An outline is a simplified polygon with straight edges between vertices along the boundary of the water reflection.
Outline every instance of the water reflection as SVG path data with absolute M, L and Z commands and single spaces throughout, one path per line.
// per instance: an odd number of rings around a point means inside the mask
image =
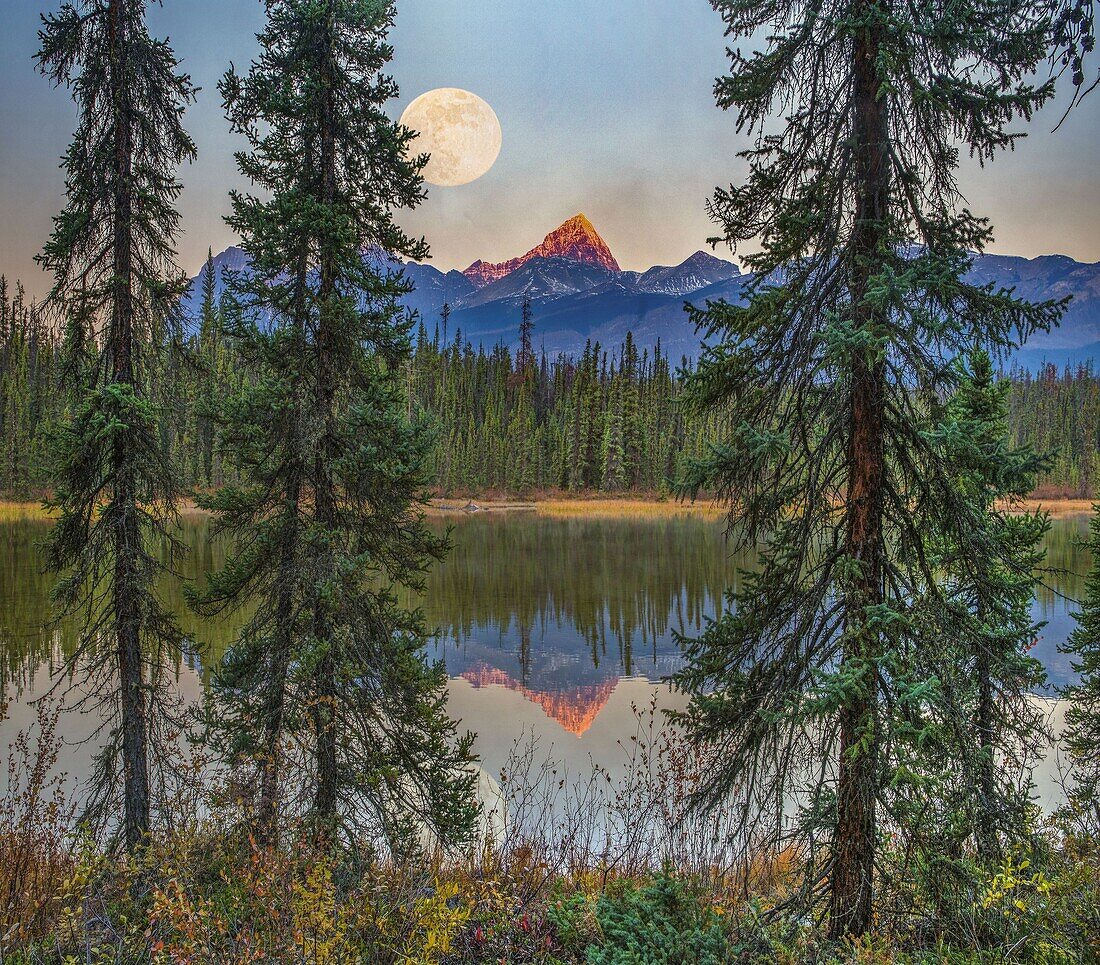
M 752 558 L 731 556 L 719 522 L 697 518 L 556 520 L 532 515 L 484 515 L 454 520 L 454 551 L 430 576 L 423 604 L 428 624 L 439 629 L 430 652 L 445 663 L 451 678 L 452 710 L 479 736 L 479 749 L 489 762 L 497 755 L 489 747 L 509 743 L 525 727 L 556 741 L 584 738 L 587 752 L 598 759 L 631 727 L 632 707 L 659 692 L 662 705 L 680 700 L 655 684 L 680 666 L 679 634 L 696 635 Z M 51 578 L 43 573 L 40 545 L 49 524 L 40 520 L 0 523 L 0 692 L 19 706 L 38 693 L 76 645 L 73 623 L 49 623 Z M 1035 650 L 1056 687 L 1073 678 L 1069 660 L 1056 649 L 1073 627 L 1070 615 L 1090 561 L 1080 542 L 1086 531 L 1086 516 L 1055 520 L 1049 535 L 1047 570 L 1034 604 L 1036 618 L 1048 622 Z M 176 669 L 180 692 L 193 700 L 235 636 L 246 613 L 201 622 L 185 609 L 180 581 L 174 579 L 162 588 L 190 641 Z M 209 518 L 186 518 L 182 531 L 190 552 L 179 564 L 183 579 L 195 580 L 224 563 L 226 543 L 213 535 Z M 21 714 L 0 725 L 0 738 L 6 739 Z
M 645 521 L 609 520 L 555 520 L 536 517 L 483 517 L 461 520 L 455 531 L 455 550 L 429 583 L 424 609 L 431 625 L 439 628 L 434 654 L 445 661 L 450 676 L 466 680 L 477 688 L 498 685 L 523 694 L 571 733 L 584 733 L 603 707 L 621 677 L 641 676 L 655 682 L 673 672 L 681 664 L 677 634 L 694 634 L 714 615 L 737 565 L 752 561 L 730 559 L 719 524 L 697 519 Z

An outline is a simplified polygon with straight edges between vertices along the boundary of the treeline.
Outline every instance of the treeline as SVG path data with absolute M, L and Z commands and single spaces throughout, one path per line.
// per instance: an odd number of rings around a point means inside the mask
M 22 285 L 18 283 L 12 288 L 5 277 L 0 277 L 0 490 L 20 494 L 41 492 L 47 485 L 48 450 L 45 441 L 45 428 L 58 417 L 63 408 L 58 393 L 62 382 L 60 338 L 45 323 L 41 313 L 28 301 Z
M 693 369 L 688 358 L 670 359 L 660 347 L 639 350 L 630 333 L 620 346 L 587 345 L 579 358 L 536 351 L 537 323 L 529 314 L 519 320 L 520 348 L 474 346 L 459 330 L 450 337 L 443 320 L 421 320 L 406 377 L 410 406 L 421 408 L 435 422 L 436 442 L 429 460 L 434 487 L 442 494 L 565 492 L 666 492 L 684 458 L 700 454 L 719 433 L 718 415 L 687 412 L 679 403 L 684 379 Z M 66 411 L 62 337 L 27 297 L 21 284 L 0 277 L 0 492 L 33 497 L 49 488 L 48 430 Z M 218 440 L 217 401 L 242 388 L 249 377 L 234 341 L 226 335 L 211 261 L 204 270 L 200 314 L 183 338 L 163 344 L 158 357 L 157 399 L 162 409 L 161 432 L 187 489 L 213 489 L 227 482 L 226 455 Z M 1039 478 L 1037 492 L 1043 496 L 1091 497 L 1100 454 L 1100 376 L 1086 364 L 1061 369 L 1049 364 L 1037 374 L 1014 368 L 1008 375 L 1009 423 L 1013 442 L 1050 455 L 1051 465 Z
M 1009 398 L 1009 423 L 1014 442 L 1050 455 L 1051 466 L 1040 476 L 1038 490 L 1044 496 L 1092 497 L 1100 465 L 1100 378 L 1089 364 L 1061 368 L 1049 363 L 1037 374 L 1023 371 L 1012 371 Z
M 686 417 L 677 403 L 682 386 L 675 365 L 660 349 L 639 351 L 630 332 L 622 344 L 611 348 L 588 342 L 579 358 L 534 353 L 529 309 L 525 308 L 519 348 L 514 354 L 502 345 L 476 349 L 458 333 L 445 345 L 437 330 L 430 338 L 423 323 L 409 373 L 410 397 L 438 421 L 438 442 L 431 460 L 435 482 L 441 492 L 487 491 L 528 492 L 540 490 L 623 492 L 665 490 L 683 454 L 705 446 L 710 419 Z

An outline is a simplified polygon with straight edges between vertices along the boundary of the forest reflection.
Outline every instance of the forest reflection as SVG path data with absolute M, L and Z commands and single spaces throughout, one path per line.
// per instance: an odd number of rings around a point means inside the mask
M 727 591 L 738 584 L 739 570 L 753 566 L 752 553 L 732 554 L 719 521 L 697 517 L 561 520 L 530 514 L 486 514 L 432 522 L 441 529 L 452 525 L 453 553 L 430 574 L 422 604 L 428 625 L 437 631 L 428 655 L 445 661 L 449 674 L 479 687 L 497 685 L 520 691 L 575 734 L 589 724 L 621 676 L 661 680 L 680 666 L 680 635 L 693 636 L 717 612 Z M 0 684 L 6 697 L 34 687 L 38 675 L 53 675 L 76 645 L 75 624 L 50 621 L 50 576 L 44 573 L 39 545 L 49 524 L 42 521 L 8 521 L 0 525 Z M 187 611 L 182 586 L 224 564 L 226 546 L 207 517 L 185 517 L 181 531 L 189 552 L 179 561 L 179 576 L 162 588 L 189 641 L 176 673 L 194 672 L 205 684 L 247 615 L 244 611 L 201 622 Z M 1071 614 L 1090 560 L 1080 543 L 1088 519 L 1082 516 L 1054 520 L 1047 541 L 1047 562 L 1035 603 L 1035 617 L 1049 622 L 1033 651 L 1046 664 L 1054 686 L 1072 677 L 1069 661 L 1056 648 L 1072 628 Z

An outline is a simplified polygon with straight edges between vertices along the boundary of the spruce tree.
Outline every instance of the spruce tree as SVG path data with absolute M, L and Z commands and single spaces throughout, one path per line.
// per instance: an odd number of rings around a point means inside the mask
M 423 259 L 428 249 L 394 225 L 393 211 L 420 203 L 423 159 L 406 157 L 412 134 L 389 119 L 384 109 L 398 91 L 384 71 L 393 51 L 386 38 L 394 17 L 394 4 L 369 0 L 269 0 L 259 56 L 243 77 L 231 70 L 220 85 L 231 124 L 249 140 L 250 152 L 238 155 L 240 170 L 271 198 L 234 193 L 230 223 L 239 233 L 251 267 L 230 278 L 232 333 L 256 378 L 226 411 L 225 447 L 244 483 L 221 491 L 210 503 L 238 548 L 198 605 L 207 612 L 253 600 L 259 609 L 228 654 L 219 676 L 215 711 L 238 757 L 259 766 L 258 817 L 267 834 L 277 829 L 283 786 L 307 796 L 302 806 L 328 841 L 341 825 L 347 836 L 408 845 L 426 828 L 447 844 L 468 835 L 474 816 L 468 737 L 459 738 L 445 708 L 445 672 L 424 657 L 426 633 L 420 612 L 401 605 L 398 590 L 419 590 L 428 565 L 442 557 L 446 544 L 428 531 L 420 508 L 430 439 L 424 419 L 408 419 L 404 374 L 414 319 L 398 302 L 412 287 L 392 264 L 395 257 Z M 287 755 L 291 747 L 305 747 L 304 756 Z
M 526 377 L 529 369 L 533 368 L 535 364 L 535 357 L 533 347 L 533 334 L 534 328 L 532 307 L 529 298 L 525 297 L 523 302 L 522 309 L 520 331 L 520 346 L 517 354 L 515 366 L 516 373 Z
M 176 168 L 196 153 L 181 118 L 194 90 L 168 45 L 148 35 L 143 0 L 79 0 L 43 17 L 38 66 L 55 83 L 72 88 L 79 124 L 63 160 L 67 201 L 39 260 L 55 276 L 49 302 L 65 319 L 70 338 L 91 347 L 92 355 L 72 379 L 72 417 L 59 428 L 54 502 L 61 515 L 49 539 L 48 565 L 61 575 L 55 593 L 62 610 L 83 612 L 82 640 L 70 664 L 90 665 L 98 680 L 96 693 L 111 709 L 109 738 L 102 754 L 91 807 L 112 816 L 118 780 L 122 786 L 121 834 L 129 850 L 137 848 L 150 830 L 153 796 L 150 755 L 164 737 L 164 656 L 179 640 L 176 626 L 158 597 L 155 581 L 166 570 L 159 557 L 160 545 L 175 546 L 167 527 L 174 517 L 176 482 L 163 447 L 150 387 L 158 348 L 174 324 L 186 280 L 175 264 L 173 241 L 178 228 Z
M 1015 0 L 903 7 L 881 0 L 813 4 L 712 0 L 732 38 L 768 37 L 748 55 L 731 50 L 732 72 L 715 84 L 719 107 L 736 111 L 738 127 L 755 136 L 745 185 L 716 191 L 709 210 L 730 246 L 755 238 L 762 250 L 744 259 L 754 274 L 743 305 L 713 304 L 692 313 L 711 339 L 685 393 L 697 411 L 728 407 L 731 427 L 684 479 L 686 491 L 710 488 L 729 502 L 739 541 L 762 546 L 761 569 L 747 576 L 728 611 L 688 648 L 688 666 L 678 678 L 693 700 L 684 720 L 693 737 L 716 753 L 699 804 L 716 804 L 740 788 L 746 826 L 775 845 L 794 836 L 807 860 L 802 899 L 826 907 L 832 936 L 860 935 L 871 925 L 876 865 L 882 832 L 911 832 L 895 811 L 899 785 L 922 776 L 921 745 L 935 705 L 947 699 L 914 653 L 929 621 L 939 620 L 942 641 L 957 638 L 972 617 L 940 604 L 943 592 L 927 563 L 932 541 L 947 533 L 966 556 L 1004 558 L 973 500 L 959 487 L 952 460 L 926 431 L 928 413 L 959 376 L 952 360 L 975 342 L 997 352 L 1056 320 L 1058 305 L 1031 305 L 965 280 L 971 256 L 990 239 L 989 225 L 959 205 L 955 174 L 960 145 L 984 163 L 1015 141 L 1011 123 L 1030 114 L 1051 95 L 1052 85 L 1028 82 L 1047 54 L 1047 11 Z M 798 824 L 788 828 L 784 808 L 798 800 Z
M 1069 791 L 1070 814 L 1092 835 L 1100 834 L 1100 502 L 1096 502 L 1090 519 L 1087 546 L 1093 559 L 1086 580 L 1079 611 L 1075 613 L 1076 626 L 1062 650 L 1071 656 L 1073 670 L 1080 676 L 1077 682 L 1063 688 L 1062 696 L 1068 701 L 1063 741 L 1073 767 Z
M 214 415 L 218 403 L 219 387 L 220 339 L 221 321 L 218 316 L 218 306 L 216 298 L 216 275 L 212 253 L 208 249 L 208 258 L 201 274 L 201 297 L 198 342 L 198 369 L 196 376 L 198 390 L 195 394 L 193 409 L 195 416 L 194 446 L 199 464 L 196 468 L 196 481 L 205 487 L 215 484 L 215 438 Z
M 624 437 L 624 414 L 623 407 L 625 374 L 620 372 L 617 376 L 613 376 L 605 422 L 601 451 L 601 488 L 608 491 L 617 491 L 625 488 L 626 476 Z
M 1031 606 L 1044 553 L 1041 545 L 1050 523 L 1044 511 L 1024 512 L 1018 504 L 1034 490 L 1036 478 L 1047 461 L 1028 448 L 1011 446 L 1007 421 L 1008 382 L 997 382 L 989 354 L 979 348 L 971 352 L 940 429 L 946 458 L 955 466 L 962 495 L 976 507 L 991 554 L 974 555 L 948 537 L 937 549 L 946 605 L 954 610 L 949 621 L 960 629 L 955 660 L 928 667 L 928 674 L 941 674 L 955 712 L 944 721 L 948 748 L 947 763 L 961 760 L 955 792 L 963 815 L 958 830 L 973 841 L 977 855 L 986 866 L 999 859 L 1003 843 L 1023 840 L 1029 829 L 1031 783 L 1028 774 L 1014 773 L 1009 762 L 1033 762 L 1045 735 L 1041 713 L 1031 698 L 1047 681 L 1042 665 L 1028 653 L 1041 629 L 1032 618 Z M 921 649 L 936 655 L 937 640 Z M 941 825 L 934 833 L 945 835 L 950 829 Z

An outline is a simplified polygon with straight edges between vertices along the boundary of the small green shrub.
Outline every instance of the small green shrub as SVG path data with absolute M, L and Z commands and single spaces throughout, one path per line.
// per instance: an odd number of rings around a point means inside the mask
M 590 946 L 587 953 L 588 965 L 720 965 L 729 959 L 726 938 L 718 915 L 710 908 L 705 906 L 677 879 L 664 872 L 642 888 L 631 888 L 617 896 L 603 895 L 596 904 L 595 916 L 602 936 L 602 944 Z

